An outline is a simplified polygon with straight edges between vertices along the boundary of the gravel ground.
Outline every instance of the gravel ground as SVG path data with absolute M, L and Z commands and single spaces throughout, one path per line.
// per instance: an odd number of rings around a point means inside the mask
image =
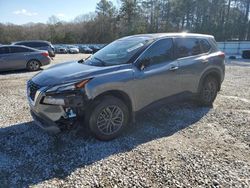
M 55 136 L 49 135 L 41 130 L 32 122 L 25 94 L 25 85 L 27 80 L 36 73 L 16 72 L 9 72 L 0 75 L 0 170 L 0 187 L 26 187 L 30 186 L 39 187 L 143 187 L 250 187 L 250 62 L 237 61 L 228 63 L 226 67 L 226 77 L 213 108 L 202 108 L 190 103 L 186 103 L 175 105 L 167 105 L 155 111 L 144 114 L 138 118 L 136 123 L 119 138 L 109 142 L 101 142 L 83 133 L 79 134 L 73 131 Z M 53 63 L 75 59 L 80 59 L 84 55 L 57 55 Z

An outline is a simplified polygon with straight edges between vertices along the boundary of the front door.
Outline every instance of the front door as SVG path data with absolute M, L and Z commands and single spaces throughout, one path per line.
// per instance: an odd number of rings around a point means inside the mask
M 139 58 L 136 63 L 142 69 L 136 69 L 135 74 L 134 90 L 136 98 L 136 110 L 139 110 L 148 105 L 159 100 L 167 97 L 172 96 L 180 92 L 180 83 L 178 75 L 178 70 L 179 66 L 177 61 L 174 60 L 173 55 L 173 41 L 170 37 L 166 39 L 161 39 L 155 42 L 145 51 L 143 53 Z

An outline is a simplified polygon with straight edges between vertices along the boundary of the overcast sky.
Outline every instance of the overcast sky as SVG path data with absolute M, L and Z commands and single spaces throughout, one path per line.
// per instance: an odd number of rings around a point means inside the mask
M 57 16 L 60 20 L 69 21 L 75 18 L 76 16 L 84 14 L 95 11 L 96 5 L 100 0 L 0 0 L 0 23 L 6 23 L 23 24 L 31 22 L 37 23 L 39 22 L 46 23 L 49 17 L 53 15 Z M 118 0 L 110 0 L 116 5 L 117 5 Z

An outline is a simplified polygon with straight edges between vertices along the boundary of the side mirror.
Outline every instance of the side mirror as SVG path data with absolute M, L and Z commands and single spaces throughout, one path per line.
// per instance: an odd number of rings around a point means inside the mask
M 150 58 L 145 58 L 140 60 L 138 65 L 139 65 L 140 70 L 144 70 L 146 67 L 150 65 Z

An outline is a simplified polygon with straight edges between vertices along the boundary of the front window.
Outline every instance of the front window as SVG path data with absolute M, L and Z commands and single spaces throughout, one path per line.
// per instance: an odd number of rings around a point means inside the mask
M 134 38 L 127 37 L 129 38 L 125 38 L 117 40 L 104 47 L 104 48 L 97 52 L 88 59 L 86 60 L 86 64 L 90 65 L 103 66 L 109 66 L 122 64 L 126 64 L 143 46 L 148 43 L 150 39 L 146 37 L 132 37 Z
M 140 56 L 139 62 L 146 62 L 147 66 L 155 65 L 156 64 L 165 63 L 173 60 L 173 40 L 169 38 L 167 39 L 162 39 L 154 43 L 150 48 L 145 51 L 141 57 Z

